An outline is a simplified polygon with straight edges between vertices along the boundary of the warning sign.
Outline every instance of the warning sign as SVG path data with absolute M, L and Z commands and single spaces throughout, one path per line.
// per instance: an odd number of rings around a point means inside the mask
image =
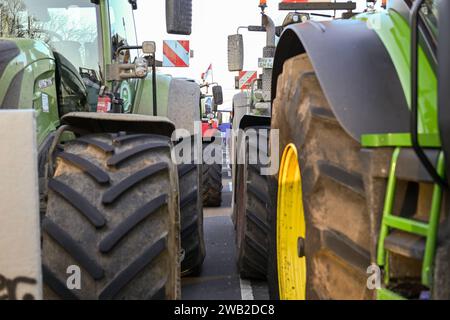
M 165 40 L 163 43 L 163 67 L 189 67 L 190 50 L 190 46 L 189 41 L 185 40 Z
M 257 71 L 240 71 L 239 74 L 239 89 L 250 89 L 253 81 L 256 80 L 257 76 Z

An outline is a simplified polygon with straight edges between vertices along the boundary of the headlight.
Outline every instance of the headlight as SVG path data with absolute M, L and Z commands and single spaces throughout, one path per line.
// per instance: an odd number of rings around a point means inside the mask
M 136 76 L 140 78 L 145 78 L 148 72 L 148 64 L 146 59 L 142 57 L 135 59 L 135 68 Z

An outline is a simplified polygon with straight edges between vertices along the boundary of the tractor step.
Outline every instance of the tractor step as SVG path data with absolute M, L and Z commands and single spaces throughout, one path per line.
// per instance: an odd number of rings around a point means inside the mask
M 419 261 L 420 281 L 419 285 L 425 288 L 430 288 L 432 280 L 432 267 L 435 255 L 442 199 L 442 190 L 440 186 L 432 181 L 415 154 L 411 148 L 403 148 L 397 147 L 394 151 L 392 157 L 387 186 L 379 239 L 378 243 L 377 264 L 385 270 L 384 278 L 384 283 L 389 289 L 391 272 L 389 270 L 390 253 L 408 258 L 412 258 Z M 396 215 L 393 211 L 396 195 L 397 181 L 399 180 L 433 183 L 433 190 L 430 211 L 428 215 L 428 221 L 419 221 L 414 219 Z M 444 177 L 444 154 L 439 150 L 430 150 L 426 150 L 428 158 L 435 163 L 439 176 Z M 383 290 L 379 294 L 383 295 Z
M 418 260 L 422 260 L 424 256 L 426 242 L 424 237 L 417 235 L 397 230 L 390 233 L 386 238 L 384 244 L 387 251 L 409 258 L 417 259 Z

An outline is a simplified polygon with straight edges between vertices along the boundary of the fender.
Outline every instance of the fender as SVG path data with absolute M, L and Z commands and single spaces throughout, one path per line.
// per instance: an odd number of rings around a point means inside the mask
M 249 115 L 244 115 L 239 124 L 239 129 L 245 130 L 247 128 L 253 126 L 270 126 L 271 122 L 271 118 L 267 116 Z
M 403 133 L 409 131 L 409 111 L 400 81 L 392 61 L 382 42 L 374 31 L 368 28 L 365 22 L 358 20 L 336 20 L 324 22 L 311 21 L 290 26 L 282 34 L 275 55 L 272 83 L 272 99 L 276 99 L 276 92 L 278 77 L 282 72 L 284 62 L 288 59 L 300 54 L 307 53 L 310 58 L 326 97 L 337 119 L 349 135 L 359 142 L 363 134 Z
M 199 85 L 194 82 L 181 78 L 176 78 L 166 75 L 157 73 L 157 116 L 167 117 L 174 123 L 177 129 L 186 129 L 191 135 L 195 133 L 195 121 L 200 121 L 200 96 L 201 94 Z M 138 87 L 134 103 L 133 114 L 153 115 L 152 78 L 149 74 L 147 78 L 139 81 Z
M 165 117 L 130 114 L 97 113 L 96 113 L 86 112 L 73 112 L 62 116 L 61 123 L 75 127 L 91 133 L 101 133 L 125 131 L 128 132 L 158 134 L 167 136 L 170 138 L 175 129 L 175 124 Z

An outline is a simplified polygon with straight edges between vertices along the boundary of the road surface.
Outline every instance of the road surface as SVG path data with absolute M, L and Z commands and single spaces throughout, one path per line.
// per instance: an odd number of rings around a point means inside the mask
M 222 205 L 220 208 L 204 208 L 204 227 L 206 247 L 206 257 L 200 275 L 195 277 L 189 276 L 182 279 L 182 299 L 189 300 L 198 300 L 202 299 L 209 300 L 268 300 L 268 294 L 267 285 L 263 282 L 241 280 L 237 272 L 236 261 L 235 231 L 231 218 L 231 196 L 232 192 L 231 179 L 231 171 L 226 151 L 224 150 L 223 180 Z

